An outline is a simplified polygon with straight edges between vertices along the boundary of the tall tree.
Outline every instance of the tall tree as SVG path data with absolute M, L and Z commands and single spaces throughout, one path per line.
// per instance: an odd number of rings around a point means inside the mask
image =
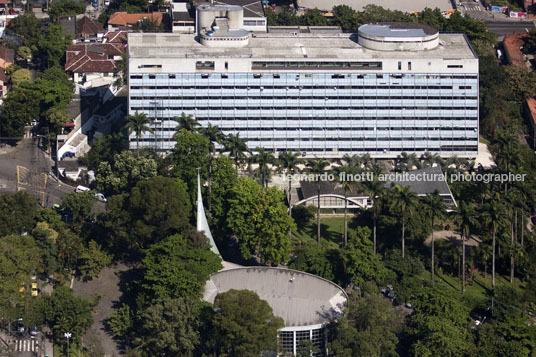
M 190 132 L 197 132 L 197 131 L 200 126 L 199 122 L 191 115 L 187 115 L 183 112 L 180 117 L 173 117 L 172 120 L 176 121 L 178 124 L 175 129 L 176 132 L 180 132 L 181 129 L 184 129 Z
M 228 152 L 229 156 L 233 158 L 237 170 L 241 162 L 245 158 L 245 153 L 249 152 L 249 149 L 247 145 L 247 139 L 240 138 L 239 134 L 229 134 L 226 138 L 224 142 L 224 152 Z
M 65 50 L 68 45 L 72 43 L 72 37 L 64 32 L 62 26 L 57 24 L 50 24 L 44 37 L 40 38 L 38 45 L 43 55 L 46 68 L 48 68 L 61 65 L 62 59 L 65 54 Z
M 492 239 L 492 289 L 495 289 L 496 279 L 495 280 L 496 260 L 496 237 L 497 231 L 500 226 L 504 221 L 505 216 L 503 207 L 500 200 L 495 199 L 489 201 L 484 207 L 483 217 L 484 219 L 484 223 L 491 229 Z
M 274 187 L 263 190 L 261 186 L 252 179 L 240 178 L 234 188 L 232 196 L 229 200 L 230 208 L 227 217 L 228 226 L 238 238 L 240 250 L 244 259 L 249 259 L 256 255 L 260 257 L 262 263 L 275 265 L 287 262 L 290 254 L 290 238 L 288 234 L 289 230 L 295 228 L 292 218 L 287 215 L 286 208 L 283 202 L 284 196 L 283 192 Z
M 400 214 L 402 226 L 401 239 L 402 237 L 402 257 L 406 256 L 405 255 L 405 229 L 408 217 L 414 214 L 416 208 L 418 204 L 418 198 L 416 194 L 412 191 L 410 186 L 405 186 L 395 185 L 394 188 L 394 198 L 391 205 Z
M 318 158 L 308 160 L 306 164 L 307 168 L 307 172 L 311 174 L 316 176 L 317 190 L 317 242 L 320 246 L 321 233 L 320 222 L 320 212 L 321 208 L 320 195 L 321 183 L 320 175 L 324 174 L 326 167 L 330 164 L 326 160 Z
M 364 182 L 364 187 L 368 193 L 369 199 L 372 205 L 371 207 L 373 219 L 373 237 L 374 253 L 378 252 L 377 251 L 377 238 L 376 240 L 377 232 L 378 204 L 380 198 L 385 191 L 384 182 L 379 180 L 377 174 L 373 175 L 373 180 L 368 180 Z
M 142 317 L 139 336 L 133 343 L 147 355 L 158 356 L 191 356 L 196 346 L 199 342 L 199 313 L 198 315 L 199 304 L 190 298 L 178 298 L 156 303 L 145 310 Z
M 59 286 L 55 288 L 50 296 L 45 297 L 43 304 L 43 310 L 46 320 L 54 335 L 54 340 L 66 350 L 66 340 L 63 333 L 70 332 L 71 336 L 70 340 L 72 344 L 79 345 L 84 332 L 92 325 L 91 306 L 88 300 L 74 295 L 72 290 L 65 286 Z
M 435 250 L 434 227 L 435 220 L 436 218 L 440 219 L 444 217 L 446 213 L 446 206 L 437 189 L 431 194 L 427 195 L 424 200 L 431 222 L 432 239 L 431 244 L 431 272 L 432 284 L 436 283 L 435 282 Z
M 292 175 L 300 172 L 299 166 L 302 162 L 302 161 L 298 154 L 290 151 L 286 151 L 279 153 L 277 162 L 276 163 L 278 167 L 278 171 L 287 175 L 288 179 L 288 187 L 287 198 L 289 206 L 289 216 L 293 217 L 292 216 L 291 192 L 292 188 Z
M 224 135 L 221 130 L 218 126 L 214 126 L 209 123 L 206 128 L 201 128 L 200 133 L 206 137 L 210 141 L 209 146 L 209 154 L 208 177 L 208 195 L 207 199 L 208 205 L 208 209 L 211 210 L 212 194 L 212 173 L 214 156 L 216 152 L 216 144 L 221 145 L 224 139 Z
M 465 292 L 466 280 L 466 270 L 465 261 L 466 241 L 470 236 L 471 229 L 476 225 L 477 221 L 477 216 L 474 208 L 471 203 L 467 203 L 461 200 L 458 207 L 454 213 L 454 220 L 459 228 L 460 229 L 462 244 L 462 294 L 466 293 Z
M 212 320 L 214 345 L 216 355 L 228 355 L 229 357 L 256 356 L 266 351 L 277 351 L 277 330 L 283 327 L 284 323 L 282 319 L 273 315 L 271 307 L 254 292 L 247 290 L 231 290 L 217 295 L 214 302 L 214 312 Z
M 356 172 L 350 165 L 346 164 L 347 165 L 337 167 L 336 172 L 337 170 L 337 177 L 341 184 L 344 194 L 344 246 L 347 247 L 348 237 L 347 211 L 348 200 L 347 195 L 348 197 L 348 192 L 352 192 L 355 186 L 354 181 L 352 177 Z
M 137 133 L 136 134 L 136 139 L 137 143 L 136 147 L 137 151 L 137 155 L 139 156 L 139 141 L 143 132 L 153 133 L 153 129 L 149 125 L 153 121 L 144 113 L 139 113 L 137 110 L 134 115 L 130 115 L 126 117 L 126 122 L 125 127 L 128 131 L 129 135 L 133 132 Z
M 258 177 L 262 186 L 266 188 L 270 180 L 271 173 L 271 169 L 269 165 L 275 165 L 276 160 L 272 153 L 266 151 L 262 148 L 255 150 L 256 154 L 253 154 L 250 158 L 250 163 L 259 165 L 254 171 L 254 175 Z

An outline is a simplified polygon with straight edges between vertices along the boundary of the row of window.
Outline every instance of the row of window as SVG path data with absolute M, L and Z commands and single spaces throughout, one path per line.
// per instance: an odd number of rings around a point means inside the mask
M 317 96 L 305 96 L 287 95 L 279 97 L 275 96 L 274 97 L 249 95 L 245 96 L 201 96 L 167 96 L 163 97 L 155 96 L 131 96 L 129 100 L 158 100 L 162 101 L 167 100 L 210 100 L 215 102 L 217 100 L 270 100 L 279 100 L 283 99 L 292 100 L 316 100 L 320 99 L 331 100 L 400 100 L 404 99 L 411 100 L 477 100 L 477 96 L 456 96 L 452 95 L 448 96 L 395 96 L 377 96 L 373 95 L 367 96 L 348 96 L 342 95 L 338 96 L 324 95 L 319 93 Z
M 237 120 L 244 121 L 250 121 L 256 123 L 259 121 L 288 121 L 293 122 L 308 121 L 312 120 L 317 121 L 348 121 L 354 123 L 363 120 L 371 121 L 370 120 L 378 121 L 382 120 L 405 121 L 424 121 L 428 122 L 434 120 L 457 121 L 476 121 L 477 117 L 429 117 L 431 116 L 425 117 L 324 117 L 320 118 L 296 117 L 274 117 L 260 118 L 257 116 L 253 117 L 196 117 L 196 120 L 200 122 L 207 121 L 217 121 L 215 120 L 233 121 Z M 174 117 L 166 116 L 162 116 L 158 115 L 158 120 L 172 120 Z M 154 115 L 148 115 L 151 117 L 154 119 Z M 151 113 L 154 114 L 154 109 Z
M 213 106 L 202 107 L 194 103 L 190 105 L 185 104 L 179 107 L 164 107 L 166 108 L 151 106 L 146 107 L 140 106 L 131 106 L 132 111 L 143 111 L 179 110 L 231 110 L 260 110 L 264 111 L 271 110 L 335 110 L 343 111 L 348 110 L 450 110 L 476 110 L 477 106 L 458 106 L 460 107 L 446 106 L 442 107 L 438 106 L 393 106 L 379 107 L 377 106 L 349 105 L 344 108 L 338 107 L 333 108 L 320 105 L 316 107 L 312 106 L 294 106 L 274 107 L 258 106 L 260 107 L 248 106 L 241 107 L 235 106 L 226 106 L 222 105 L 217 107 Z
M 404 78 L 427 79 L 476 79 L 479 77 L 475 74 L 402 74 L 398 73 L 394 74 L 348 74 L 312 73 L 299 74 L 291 73 L 241 73 L 237 74 L 231 73 L 224 73 L 198 74 L 184 73 L 174 74 L 141 74 L 131 74 L 130 79 L 143 79 L 144 77 L 151 79 L 163 79 L 167 76 L 168 79 L 176 79 L 178 76 L 184 78 L 215 78 L 228 79 L 229 75 L 233 79 L 241 79 L 250 78 L 259 79 L 261 78 L 286 79 L 295 77 L 296 79 L 323 78 L 331 76 L 334 79 L 348 79 L 352 78 L 365 79 L 382 79 L 387 78 L 400 79 Z M 137 68 L 152 68 L 140 66 Z
M 327 131 L 338 131 L 336 132 L 345 131 L 374 131 L 375 129 L 379 131 L 408 131 L 412 130 L 425 131 L 441 131 L 445 132 L 460 131 L 473 131 L 477 128 L 467 127 L 405 127 L 360 127 L 328 128 L 319 128 L 315 129 L 296 127 L 284 127 L 280 128 L 274 127 L 265 128 L 259 127 L 242 127 L 238 128 L 241 131 L 271 131 L 275 132 L 280 131 L 287 132 L 298 131 L 302 131 L 305 133 L 316 132 L 317 134 L 320 130 Z M 176 131 L 175 127 L 165 127 L 161 128 L 158 124 L 154 124 L 153 126 L 155 130 L 167 132 L 174 132 Z M 235 131 L 238 127 L 228 128 L 221 127 L 221 131 Z
M 287 142 L 291 142 L 298 141 L 302 143 L 311 142 L 324 142 L 355 143 L 356 139 L 346 140 L 340 138 L 334 137 L 310 138 L 262 138 L 258 137 L 250 138 L 244 137 L 249 142 L 261 142 L 263 141 L 278 142 L 282 141 Z M 387 141 L 391 142 L 402 141 L 442 141 L 446 142 L 463 141 L 467 141 L 476 142 L 476 138 L 442 138 L 444 139 L 436 138 L 410 137 L 399 138 L 383 138 L 367 137 L 365 138 L 359 138 L 358 142 L 380 142 Z M 154 134 L 149 136 L 143 136 L 140 138 L 140 142 L 151 142 L 156 140 Z M 160 137 L 157 137 L 157 140 L 164 140 Z
M 381 90 L 390 89 L 435 89 L 458 90 L 468 90 L 472 89 L 472 86 L 433 85 L 418 85 L 414 86 L 404 85 L 405 86 L 399 85 L 351 85 L 335 86 L 331 85 L 291 86 L 293 85 L 285 86 L 252 86 L 245 83 L 243 84 L 232 84 L 227 85 L 215 84 L 210 86 L 196 85 L 188 85 L 176 86 L 163 84 L 159 85 L 152 85 L 138 86 L 134 85 L 130 86 L 130 90 L 143 89 L 217 89 L 260 90 L 272 89 L 281 90 L 299 90 L 308 89 L 312 90 L 327 89 L 333 90 L 344 89 L 377 89 Z

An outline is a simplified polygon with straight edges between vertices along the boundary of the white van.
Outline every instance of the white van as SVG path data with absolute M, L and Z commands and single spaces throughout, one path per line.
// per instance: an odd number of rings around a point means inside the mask
M 90 191 L 90 189 L 84 186 L 80 185 L 75 188 L 75 192 L 78 193 Z

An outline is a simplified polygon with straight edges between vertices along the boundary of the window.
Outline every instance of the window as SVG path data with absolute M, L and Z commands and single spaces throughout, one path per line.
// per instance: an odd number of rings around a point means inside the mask
M 138 68 L 162 68 L 162 65 L 150 64 L 146 65 L 139 65 Z
M 228 63 L 226 60 L 225 65 L 225 69 L 228 70 Z
M 447 65 L 447 68 L 463 68 L 463 65 Z
M 402 62 L 400 61 L 398 61 L 398 70 L 401 70 L 402 68 Z
M 214 70 L 215 65 L 214 61 L 197 61 L 196 64 L 196 69 L 199 70 Z
M 410 70 L 412 70 L 412 66 L 411 62 L 408 62 L 408 70 L 412 71 Z

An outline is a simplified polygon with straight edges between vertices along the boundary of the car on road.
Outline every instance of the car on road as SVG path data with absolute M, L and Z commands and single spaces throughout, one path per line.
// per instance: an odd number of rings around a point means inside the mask
M 36 282 L 32 282 L 31 285 L 31 296 L 35 297 L 38 296 L 38 289 L 37 284 Z
M 98 201 L 103 202 L 107 202 L 107 198 L 103 195 L 105 194 L 100 193 L 96 193 L 95 196 L 98 200 Z
M 105 0 L 104 3 L 105 6 L 109 6 L 110 4 L 110 0 Z
M 98 0 L 94 0 L 92 3 L 92 6 L 96 8 L 98 8 L 99 4 Z
M 91 190 L 87 187 L 80 185 L 78 185 L 75 189 L 75 191 L 76 193 L 87 192 Z
M 32 338 L 37 336 L 38 332 L 37 326 L 35 324 L 31 329 L 30 327 L 29 333 Z

